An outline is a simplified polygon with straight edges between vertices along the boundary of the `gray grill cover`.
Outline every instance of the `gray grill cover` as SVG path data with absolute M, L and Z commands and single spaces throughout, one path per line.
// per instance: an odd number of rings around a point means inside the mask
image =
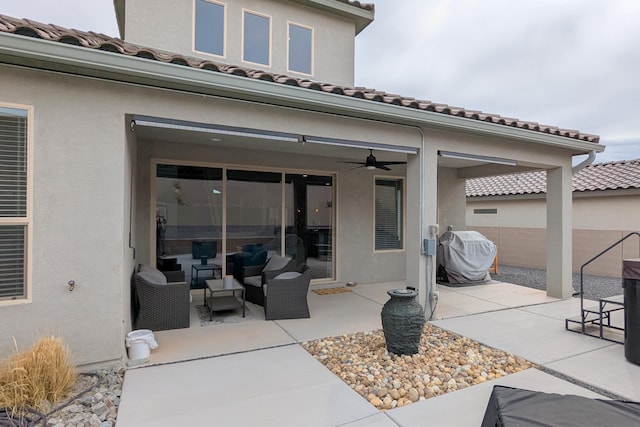
M 478 281 L 490 280 L 488 269 L 492 264 L 496 254 L 497 249 L 495 244 L 480 233 L 475 231 L 450 231 L 443 234 L 440 239 L 440 243 L 442 251 L 442 256 L 440 262 L 446 270 L 449 281 L 455 283 L 464 283 Z

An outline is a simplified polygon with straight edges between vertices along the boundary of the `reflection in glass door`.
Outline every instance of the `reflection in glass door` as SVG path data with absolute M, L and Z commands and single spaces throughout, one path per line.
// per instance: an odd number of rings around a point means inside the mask
M 331 176 L 299 174 L 286 174 L 285 183 L 285 201 L 286 219 L 285 252 L 289 255 L 299 260 L 303 259 L 312 270 L 314 279 L 327 278 L 333 278 L 333 180 Z
M 314 279 L 334 279 L 333 176 L 290 174 L 275 172 L 163 164 L 158 164 L 156 171 L 156 258 L 158 267 L 164 271 L 183 271 L 194 289 L 201 288 L 205 279 L 222 274 L 231 274 L 240 278 L 242 266 L 264 264 L 273 254 L 289 256 L 299 265 L 305 262 L 312 270 Z
M 156 259 L 158 268 L 163 271 L 184 271 L 186 280 L 196 287 L 202 287 L 205 279 L 221 275 L 220 262 L 221 257 L 223 189 L 222 169 L 176 165 L 158 164 L 156 170 Z
M 281 173 L 240 170 L 227 170 L 227 199 L 226 250 L 228 255 L 226 264 L 227 272 L 241 278 L 243 267 L 258 265 L 264 264 L 270 257 L 281 252 L 281 206 L 282 200 Z

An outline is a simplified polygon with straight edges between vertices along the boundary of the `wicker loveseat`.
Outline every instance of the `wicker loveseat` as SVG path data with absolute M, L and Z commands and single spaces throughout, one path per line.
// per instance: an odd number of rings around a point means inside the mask
M 140 266 L 134 274 L 133 279 L 134 284 L 133 291 L 134 316 L 133 323 L 135 329 L 150 329 L 154 331 L 185 328 L 190 327 L 190 287 L 185 281 L 168 283 L 165 275 L 158 270 L 148 266 Z
M 269 320 L 309 318 L 310 316 L 307 300 L 307 295 L 311 278 L 312 270 L 305 264 L 303 264 L 294 271 L 282 273 L 274 272 L 264 272 L 263 275 L 266 284 L 263 286 L 264 294 L 264 301 L 265 319 Z

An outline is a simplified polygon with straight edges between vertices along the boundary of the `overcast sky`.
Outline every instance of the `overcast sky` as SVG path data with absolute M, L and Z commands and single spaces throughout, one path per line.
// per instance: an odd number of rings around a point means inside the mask
M 376 21 L 358 36 L 356 46 L 356 85 L 459 107 L 600 135 L 607 151 L 597 156 L 597 162 L 640 158 L 640 0 L 376 0 Z M 112 0 L 0 0 L 0 14 L 118 36 Z

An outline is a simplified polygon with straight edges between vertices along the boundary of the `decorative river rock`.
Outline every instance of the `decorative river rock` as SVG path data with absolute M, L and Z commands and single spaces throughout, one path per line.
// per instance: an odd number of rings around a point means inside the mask
M 409 289 L 388 290 L 387 292 L 391 297 L 384 305 L 381 312 L 381 317 L 387 350 L 392 353 L 399 355 L 411 355 L 417 353 L 421 336 L 425 322 L 424 312 L 422 306 L 416 301 L 417 291 Z

